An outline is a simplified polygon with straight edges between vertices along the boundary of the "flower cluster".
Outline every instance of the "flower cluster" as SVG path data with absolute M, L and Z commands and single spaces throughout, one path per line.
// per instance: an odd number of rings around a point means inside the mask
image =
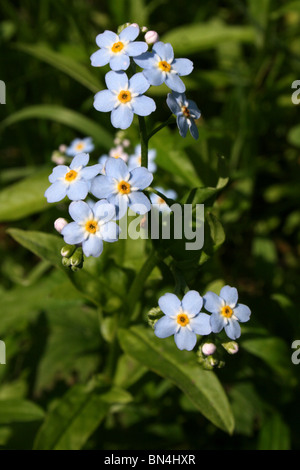
M 111 122 L 114 127 L 126 130 L 132 123 L 134 114 L 141 116 L 147 116 L 156 110 L 156 105 L 153 99 L 143 95 L 151 86 L 158 86 L 164 83 L 173 91 L 167 98 L 167 103 L 171 111 L 176 117 L 180 135 L 185 138 L 188 128 L 194 138 L 198 139 L 198 132 L 194 121 L 200 117 L 200 111 L 194 102 L 186 99 L 185 94 L 186 86 L 180 77 L 189 75 L 193 69 L 193 63 L 187 58 L 175 58 L 173 49 L 171 44 L 160 41 L 156 32 L 148 31 L 145 36 L 145 41 L 135 41 L 141 31 L 136 23 L 125 27 L 119 35 L 111 31 L 107 30 L 96 37 L 96 42 L 100 49 L 91 55 L 91 66 L 99 67 L 109 64 L 111 71 L 106 74 L 105 81 L 108 89 L 99 91 L 94 97 L 94 106 L 96 110 L 103 112 L 111 112 Z M 131 57 L 135 66 L 139 66 L 142 70 L 129 78 L 125 72 L 129 68 Z M 152 46 L 152 50 L 148 52 L 148 46 Z
M 191 290 L 183 297 L 182 302 L 175 294 L 167 293 L 160 298 L 158 303 L 160 308 L 164 315 L 154 324 L 154 331 L 156 336 L 160 338 L 165 338 L 174 335 L 175 342 L 178 348 L 182 350 L 185 349 L 189 351 L 195 347 L 197 340 L 197 334 L 202 335 L 208 335 L 211 333 L 220 333 L 223 328 L 230 339 L 234 340 L 240 337 L 241 333 L 239 322 L 246 322 L 249 320 L 251 313 L 250 309 L 246 305 L 238 303 L 238 293 L 236 288 L 227 285 L 222 288 L 219 296 L 212 292 L 207 292 L 202 298 L 198 292 Z M 213 354 L 215 350 L 212 346 L 204 348 L 204 354 Z M 201 312 L 203 306 L 211 315 Z

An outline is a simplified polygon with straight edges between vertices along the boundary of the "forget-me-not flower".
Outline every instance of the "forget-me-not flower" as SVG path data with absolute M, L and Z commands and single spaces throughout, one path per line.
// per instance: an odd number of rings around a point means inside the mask
M 152 204 L 156 205 L 159 211 L 164 212 L 170 212 L 171 210 L 169 206 L 166 201 L 162 197 L 157 194 L 153 193 L 151 193 L 150 197 Z M 174 190 L 170 189 L 166 190 L 160 187 L 155 187 L 155 189 L 161 193 L 166 196 L 166 198 L 174 200 L 177 198 L 177 194 Z
M 124 149 L 122 145 L 117 145 L 117 146 L 113 148 L 110 150 L 108 155 L 106 154 L 99 157 L 98 162 L 99 163 L 103 165 L 103 168 L 105 168 L 105 164 L 108 158 L 114 158 L 116 159 L 120 158 L 126 162 L 127 162 L 128 158 L 128 154 L 124 151 Z
M 164 338 L 174 335 L 174 339 L 177 346 L 180 350 L 185 349 L 189 351 L 193 349 L 196 344 L 197 340 L 196 334 L 203 335 L 211 334 L 210 317 L 207 313 L 200 312 L 203 305 L 203 300 L 198 292 L 191 290 L 183 297 L 182 301 L 174 294 L 168 293 L 162 296 L 159 300 L 159 307 L 165 315 L 155 323 L 154 332 L 157 337 Z
M 100 256 L 103 250 L 103 241 L 110 242 L 114 242 L 118 240 L 119 228 L 115 221 L 115 208 L 105 200 L 97 201 L 93 206 L 83 201 L 75 201 L 70 204 L 69 208 L 69 212 L 74 221 L 65 226 L 61 232 L 66 243 L 71 245 L 76 244 L 82 244 L 83 253 L 87 256 L 91 256 L 96 257 Z
M 89 161 L 89 155 L 85 153 L 75 155 L 69 167 L 65 165 L 59 165 L 54 168 L 49 178 L 51 185 L 45 192 L 45 196 L 49 203 L 57 202 L 61 200 L 66 196 L 71 200 L 78 200 L 85 199 L 90 188 L 91 181 L 95 176 L 99 174 L 102 168 L 102 164 L 98 164 L 86 167 Z
M 220 296 L 212 292 L 207 292 L 204 296 L 204 308 L 213 314 L 210 317 L 210 321 L 213 333 L 219 333 L 224 328 L 228 337 L 234 340 L 240 337 L 241 333 L 239 322 L 246 322 L 250 319 L 251 312 L 248 306 L 238 303 L 238 293 L 236 288 L 227 285 L 222 288 L 220 292 Z
M 129 158 L 128 164 L 129 170 L 136 168 L 141 166 L 141 146 L 139 143 L 135 148 L 134 153 Z M 154 149 L 149 149 L 148 152 L 148 168 L 151 173 L 153 173 L 156 171 L 157 167 L 154 161 L 156 157 L 156 150 Z
M 115 128 L 126 129 L 131 125 L 134 114 L 141 116 L 147 116 L 157 109 L 153 99 L 143 95 L 148 89 L 150 85 L 142 73 L 138 73 L 132 76 L 129 81 L 125 72 L 119 72 L 109 71 L 105 77 L 105 81 L 108 89 L 100 91 L 95 95 L 94 102 L 95 109 L 102 112 L 111 112 L 111 123 Z
M 198 139 L 199 133 L 196 125 L 194 120 L 199 118 L 201 116 L 201 112 L 196 104 L 193 100 L 187 100 L 185 94 L 180 93 L 174 92 L 168 94 L 167 99 L 167 104 L 170 109 L 172 113 L 176 115 L 177 125 L 179 129 L 179 134 L 183 137 L 187 136 L 186 135 L 189 128 L 191 134 L 194 139 Z
M 91 137 L 87 137 L 82 139 L 78 138 L 74 139 L 66 149 L 66 154 L 73 157 L 81 153 L 88 153 L 93 151 L 94 149 L 94 145 Z
M 145 167 L 135 168 L 130 172 L 124 160 L 110 158 L 106 161 L 105 168 L 105 175 L 101 175 L 94 178 L 91 187 L 91 191 L 93 195 L 100 199 L 105 198 L 112 204 L 116 206 L 119 217 L 123 216 L 128 207 L 138 214 L 144 214 L 150 210 L 151 206 L 150 201 L 142 191 L 152 183 L 153 176 Z
M 92 66 L 103 66 L 109 63 L 111 69 L 115 71 L 122 70 L 126 70 L 130 64 L 130 56 L 137 56 L 143 53 L 148 49 L 148 45 L 142 41 L 133 42 L 139 34 L 139 28 L 136 26 L 128 26 L 118 35 L 111 31 L 107 30 L 103 33 L 98 35 L 96 38 L 96 42 L 100 49 L 91 55 L 91 62 Z
M 158 86 L 165 82 L 166 85 L 171 89 L 180 93 L 184 92 L 186 88 L 180 77 L 181 76 L 189 75 L 193 69 L 193 63 L 188 59 L 182 58 L 174 59 L 174 53 L 171 44 L 159 41 L 153 45 L 152 52 L 146 52 L 133 59 L 143 69 L 143 73 L 151 85 Z

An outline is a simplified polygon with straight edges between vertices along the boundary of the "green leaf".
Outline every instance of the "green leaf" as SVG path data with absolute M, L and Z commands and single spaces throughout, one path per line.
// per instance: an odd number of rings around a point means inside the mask
M 29 106 L 10 115 L 0 123 L 0 133 L 7 127 L 28 119 L 48 119 L 68 126 L 80 132 L 86 136 L 90 136 L 102 147 L 109 149 L 113 146 L 113 139 L 110 133 L 101 126 L 90 119 L 77 112 L 70 109 L 55 105 L 36 105 L 32 106 Z
M 190 353 L 179 351 L 175 345 L 173 339 L 163 340 L 156 338 L 152 330 L 148 330 L 142 327 L 132 327 L 127 330 L 120 330 L 119 335 L 120 343 L 126 354 L 131 356 L 142 364 L 173 383 L 186 394 L 201 413 L 214 424 L 221 429 L 229 433 L 233 433 L 234 423 L 233 416 L 224 390 L 216 376 L 213 372 L 202 370 L 200 365 L 195 360 L 195 356 Z
M 278 413 L 274 413 L 263 425 L 260 431 L 258 442 L 258 450 L 290 450 L 291 443 L 290 440 L 290 429 L 284 422 Z
M 224 24 L 219 20 L 214 20 L 210 22 L 186 25 L 173 29 L 162 37 L 160 41 L 171 43 L 175 51 L 176 55 L 192 54 L 204 50 L 210 49 L 226 42 L 232 42 L 253 43 L 255 36 L 254 28 L 247 26 L 229 26 Z
M 80 83 L 93 92 L 97 92 L 105 86 L 84 66 L 78 62 L 64 54 L 52 50 L 43 44 L 24 44 L 17 43 L 15 47 L 37 58 L 62 71 Z
M 300 147 L 300 125 L 296 125 L 289 130 L 287 138 L 288 142 L 292 145 L 298 147 Z
M 44 418 L 44 411 L 40 407 L 33 403 L 29 401 L 21 399 L 9 399 L 5 400 L 0 400 L 0 424 L 6 424 L 24 422 L 39 421 Z
M 50 412 L 38 433 L 34 445 L 34 450 L 78 450 L 82 448 L 90 436 L 98 427 L 109 411 L 112 404 L 125 404 L 131 400 L 131 396 L 126 392 L 122 390 L 114 389 L 107 393 L 99 394 L 85 386 L 79 384 L 72 387 Z
M 29 215 L 42 211 L 50 207 L 44 196 L 45 191 L 49 185 L 48 177 L 50 173 L 49 169 L 35 171 L 35 174 L 3 189 L 0 193 L 0 222 L 18 220 Z

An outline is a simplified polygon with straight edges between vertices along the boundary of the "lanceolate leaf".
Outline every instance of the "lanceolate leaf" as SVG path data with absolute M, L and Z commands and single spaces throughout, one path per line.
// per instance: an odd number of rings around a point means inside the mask
M 225 392 L 215 374 L 210 371 L 204 371 L 191 354 L 178 350 L 171 338 L 163 340 L 156 338 L 153 332 L 142 327 L 133 327 L 127 330 L 120 330 L 119 335 L 120 343 L 126 354 L 131 356 L 145 366 L 172 382 L 186 394 L 202 414 L 219 428 L 229 433 L 233 432 L 234 425 L 233 416 Z
M 23 422 L 38 421 L 42 420 L 44 417 L 44 411 L 37 405 L 29 401 L 20 399 L 9 399 L 5 400 L 0 400 L 0 424 L 8 424 L 17 422 L 19 423 Z

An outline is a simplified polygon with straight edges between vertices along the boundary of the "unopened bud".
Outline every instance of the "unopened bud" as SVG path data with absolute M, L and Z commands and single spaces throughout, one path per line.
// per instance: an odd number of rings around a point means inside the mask
M 148 321 L 149 325 L 153 327 L 154 329 L 154 326 L 158 319 L 159 319 L 164 315 L 159 307 L 153 307 L 148 313 Z
M 77 268 L 81 268 L 83 264 L 83 252 L 82 247 L 78 247 L 72 255 L 70 259 L 71 263 L 71 265 L 77 267 Z
M 62 263 L 64 267 L 69 267 L 71 263 L 70 259 L 66 257 L 63 257 L 62 259 Z
M 127 148 L 127 146 L 128 148 L 130 144 L 130 140 L 128 139 L 124 139 L 122 142 L 123 147 Z
M 59 147 L 59 152 L 64 153 L 66 152 L 67 148 L 68 147 L 64 144 L 61 144 Z
M 56 165 L 61 165 L 65 163 L 66 161 L 65 157 L 59 152 L 58 151 L 54 151 L 52 154 L 51 159 L 52 162 L 58 164 Z
M 141 27 L 141 32 L 144 33 L 146 33 L 148 31 L 148 27 L 144 26 Z
M 211 343 L 205 343 L 202 347 L 202 351 L 204 355 L 209 356 L 214 354 L 217 348 L 216 348 L 215 344 Z
M 55 220 L 54 225 L 54 227 L 60 234 L 62 230 L 68 223 L 66 220 L 67 219 L 61 218 L 59 218 Z
M 130 24 L 128 21 L 127 23 L 120 25 L 117 29 L 117 34 L 120 34 L 126 27 L 130 26 Z
M 155 43 L 159 40 L 159 36 L 157 32 L 153 31 L 149 31 L 145 34 L 144 38 L 147 44 L 150 45 L 154 44 Z
M 61 253 L 62 257 L 66 258 L 70 258 L 74 252 L 76 248 L 76 246 L 74 245 L 64 245 L 61 250 Z
M 230 354 L 236 354 L 238 352 L 239 348 L 238 344 L 234 341 L 229 341 L 231 342 L 222 343 L 222 345 L 226 351 Z

